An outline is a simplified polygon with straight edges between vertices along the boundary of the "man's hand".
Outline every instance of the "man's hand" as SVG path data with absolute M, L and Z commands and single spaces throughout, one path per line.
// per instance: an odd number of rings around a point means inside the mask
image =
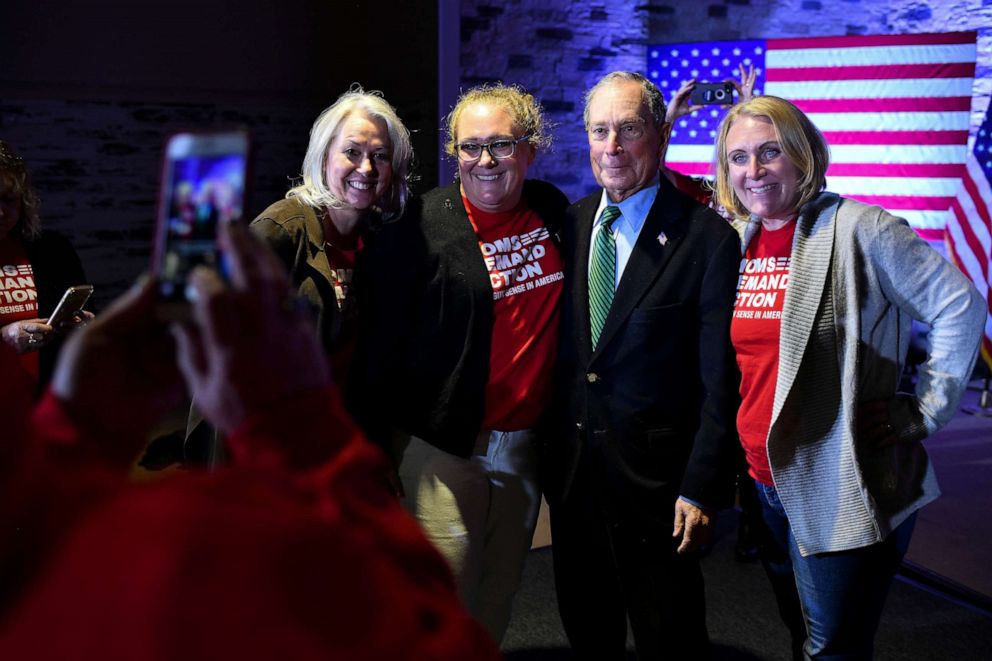
M 673 538 L 681 538 L 681 542 L 677 550 L 678 554 L 682 554 L 697 550 L 707 543 L 712 535 L 712 531 L 715 520 L 715 514 L 689 503 L 680 497 L 675 504 L 675 514 L 673 534 Z

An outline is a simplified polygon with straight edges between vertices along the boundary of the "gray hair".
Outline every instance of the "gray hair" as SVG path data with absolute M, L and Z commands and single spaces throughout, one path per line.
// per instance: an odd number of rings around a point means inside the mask
M 386 125 L 390 141 L 392 180 L 390 189 L 378 202 L 379 211 L 387 218 L 401 214 L 409 196 L 410 167 L 413 155 L 410 133 L 393 108 L 378 91 L 366 91 L 356 82 L 330 106 L 321 113 L 314 123 L 310 133 L 310 139 L 303 163 L 301 176 L 303 181 L 289 190 L 285 197 L 297 197 L 310 206 L 326 208 L 342 208 L 346 205 L 329 190 L 325 178 L 325 168 L 329 146 L 337 136 L 344 121 L 354 112 L 361 112 L 372 118 L 381 119 Z
M 588 130 L 589 124 L 589 111 L 590 103 L 595 94 L 605 87 L 620 82 L 633 82 L 639 84 L 642 88 L 642 98 L 647 105 L 655 126 L 659 130 L 665 124 L 666 105 L 662 94 L 655 84 L 643 75 L 635 72 L 625 71 L 615 71 L 605 75 L 591 88 L 586 93 L 584 99 L 584 113 L 583 117 L 585 126 Z

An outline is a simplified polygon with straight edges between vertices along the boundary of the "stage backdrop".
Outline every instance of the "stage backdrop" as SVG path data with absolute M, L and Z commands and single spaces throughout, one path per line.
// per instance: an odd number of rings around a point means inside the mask
M 831 165 L 827 173 L 829 190 L 869 203 L 877 204 L 903 217 L 928 240 L 941 240 L 966 159 L 976 55 L 975 32 L 701 42 L 650 46 L 647 72 L 669 99 L 686 79 L 718 81 L 737 76 L 738 64 L 753 65 L 757 73 L 756 93 L 784 97 L 799 106 L 824 134 L 831 148 Z M 673 130 L 667 165 L 689 175 L 710 175 L 716 129 L 726 110 L 710 107 L 679 120 Z

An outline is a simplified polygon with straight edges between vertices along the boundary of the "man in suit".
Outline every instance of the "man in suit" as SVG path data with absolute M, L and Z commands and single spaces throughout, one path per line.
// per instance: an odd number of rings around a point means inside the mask
M 639 659 L 699 659 L 708 653 L 702 580 L 697 551 L 709 536 L 716 510 L 731 504 L 737 443 L 735 421 L 739 382 L 729 332 L 740 255 L 738 234 L 719 215 L 676 190 L 658 171 L 670 127 L 665 121 L 665 103 L 656 86 L 639 74 L 617 71 L 602 78 L 586 95 L 585 116 L 592 170 L 602 189 L 567 210 L 562 239 L 566 276 L 557 382 L 556 436 L 548 448 L 547 494 L 550 504 L 556 584 L 560 613 L 572 647 L 582 659 L 623 659 L 629 618 Z

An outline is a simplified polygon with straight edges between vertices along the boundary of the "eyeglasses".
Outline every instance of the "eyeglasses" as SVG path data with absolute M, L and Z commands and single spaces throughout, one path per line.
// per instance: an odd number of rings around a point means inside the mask
M 513 156 L 516 145 L 529 139 L 533 135 L 529 134 L 514 140 L 510 139 L 506 139 L 496 140 L 489 143 L 476 143 L 470 142 L 460 143 L 455 145 L 457 155 L 460 161 L 468 163 L 479 160 L 484 150 L 489 152 L 490 157 L 494 160 L 506 158 Z

